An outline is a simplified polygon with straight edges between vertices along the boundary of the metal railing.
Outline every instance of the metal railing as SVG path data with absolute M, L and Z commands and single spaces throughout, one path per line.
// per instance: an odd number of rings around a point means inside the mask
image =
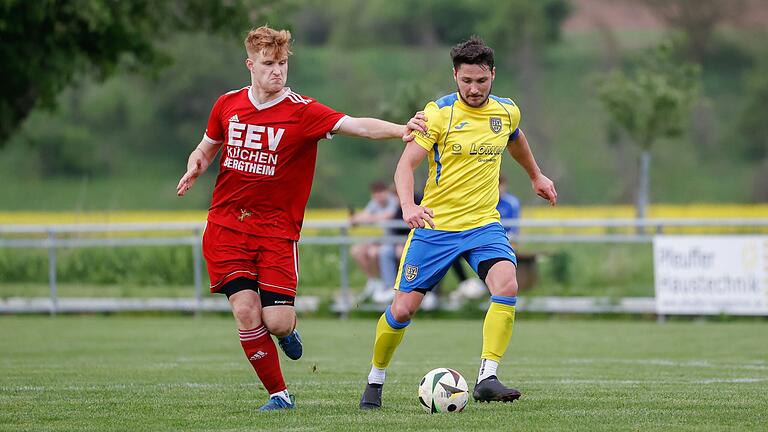
M 0 224 L 0 248 L 39 248 L 48 250 L 48 274 L 50 297 L 50 314 L 56 314 L 60 310 L 57 286 L 57 253 L 60 248 L 149 246 L 190 246 L 192 250 L 195 313 L 206 310 L 203 299 L 201 239 L 205 224 L 190 222 L 156 223 L 74 224 Z M 660 218 L 656 219 L 568 219 L 502 220 L 503 226 L 520 228 L 521 234 L 512 236 L 511 240 L 519 244 L 532 243 L 559 243 L 580 242 L 603 243 L 650 243 L 655 235 L 672 232 L 681 233 L 721 232 L 751 234 L 768 232 L 768 218 L 734 218 L 716 219 Z M 341 312 L 344 317 L 352 305 L 349 283 L 349 267 L 348 246 L 357 243 L 375 241 L 382 243 L 395 243 L 404 241 L 406 236 L 382 235 L 355 235 L 351 234 L 352 227 L 347 220 L 330 220 L 326 221 L 306 221 L 300 244 L 338 245 L 340 257 L 339 265 L 341 292 Z M 405 228 L 403 221 L 387 221 L 371 226 L 379 228 Z M 335 230 L 339 233 L 333 236 L 317 231 Z

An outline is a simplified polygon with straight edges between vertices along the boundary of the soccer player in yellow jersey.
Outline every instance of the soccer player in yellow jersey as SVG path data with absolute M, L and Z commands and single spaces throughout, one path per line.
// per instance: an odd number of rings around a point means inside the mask
M 480 368 L 473 395 L 476 401 L 515 401 L 521 393 L 500 383 L 495 372 L 511 338 L 517 298 L 516 258 L 496 210 L 501 160 L 505 149 L 525 169 L 537 194 L 555 206 L 557 197 L 553 182 L 541 173 L 519 124 L 521 111 L 511 100 L 490 95 L 495 73 L 493 50 L 475 36 L 452 48 L 453 74 L 459 91 L 426 104 L 425 113 L 428 131 L 415 135 L 415 140 L 407 144 L 397 166 L 395 182 L 405 221 L 411 229 L 403 254 L 395 286 L 396 296 L 377 323 L 371 371 L 360 404 L 361 409 L 380 408 L 386 369 L 424 295 L 437 284 L 457 257 L 465 258 L 488 287 L 491 295 L 489 308 L 484 321 Z M 421 206 L 414 203 L 414 169 L 426 158 L 429 164 L 429 173 Z

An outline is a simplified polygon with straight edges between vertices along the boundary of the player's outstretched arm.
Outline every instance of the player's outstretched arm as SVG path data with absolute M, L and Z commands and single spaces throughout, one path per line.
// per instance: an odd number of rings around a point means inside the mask
M 427 151 L 415 142 L 409 142 L 402 154 L 397 166 L 394 179 L 397 192 L 403 213 L 403 219 L 407 224 L 411 228 L 425 227 L 428 223 L 434 230 L 435 226 L 432 218 L 434 214 L 432 210 L 426 207 L 414 204 L 414 171 L 427 155 Z
M 216 144 L 212 144 L 203 139 L 191 153 L 188 160 L 186 173 L 182 176 L 177 186 L 177 195 L 182 196 L 191 188 L 195 181 L 208 167 L 213 160 L 222 143 Z
M 411 126 L 418 126 L 417 130 L 425 131 L 425 124 L 411 121 L 408 125 L 401 125 L 374 118 L 361 118 L 349 117 L 344 120 L 339 128 L 336 132 L 345 135 L 377 140 L 386 139 L 403 138 L 415 129 Z
M 519 133 L 515 139 L 510 139 L 507 146 L 508 151 L 513 158 L 524 168 L 532 182 L 532 186 L 536 194 L 549 201 L 552 206 L 556 205 L 557 199 L 557 195 L 554 184 L 550 179 L 543 175 L 533 155 L 524 133 L 522 130 L 518 130 Z

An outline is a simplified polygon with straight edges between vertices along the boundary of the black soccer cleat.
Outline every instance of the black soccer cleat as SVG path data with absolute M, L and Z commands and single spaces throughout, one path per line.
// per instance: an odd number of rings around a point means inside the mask
M 520 398 L 521 394 L 519 390 L 512 388 L 508 388 L 499 381 L 496 376 L 492 376 L 483 380 L 475 385 L 473 393 L 473 397 L 475 401 L 484 402 L 498 401 L 505 402 L 511 402 Z
M 377 409 L 381 408 L 382 402 L 382 390 L 383 384 L 367 384 L 362 396 L 359 404 L 359 408 L 363 410 Z

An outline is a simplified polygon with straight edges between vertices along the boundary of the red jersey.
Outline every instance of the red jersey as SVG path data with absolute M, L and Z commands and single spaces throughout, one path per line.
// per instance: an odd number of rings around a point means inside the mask
M 306 206 L 312 184 L 316 161 L 318 140 L 332 137 L 331 133 L 339 127 L 346 116 L 308 97 L 297 94 L 286 88 L 278 98 L 260 105 L 252 96 L 250 86 L 221 95 L 213 106 L 203 140 L 213 144 L 224 143 L 219 161 L 220 167 L 207 220 L 234 230 L 259 236 L 275 237 L 298 240 Z

